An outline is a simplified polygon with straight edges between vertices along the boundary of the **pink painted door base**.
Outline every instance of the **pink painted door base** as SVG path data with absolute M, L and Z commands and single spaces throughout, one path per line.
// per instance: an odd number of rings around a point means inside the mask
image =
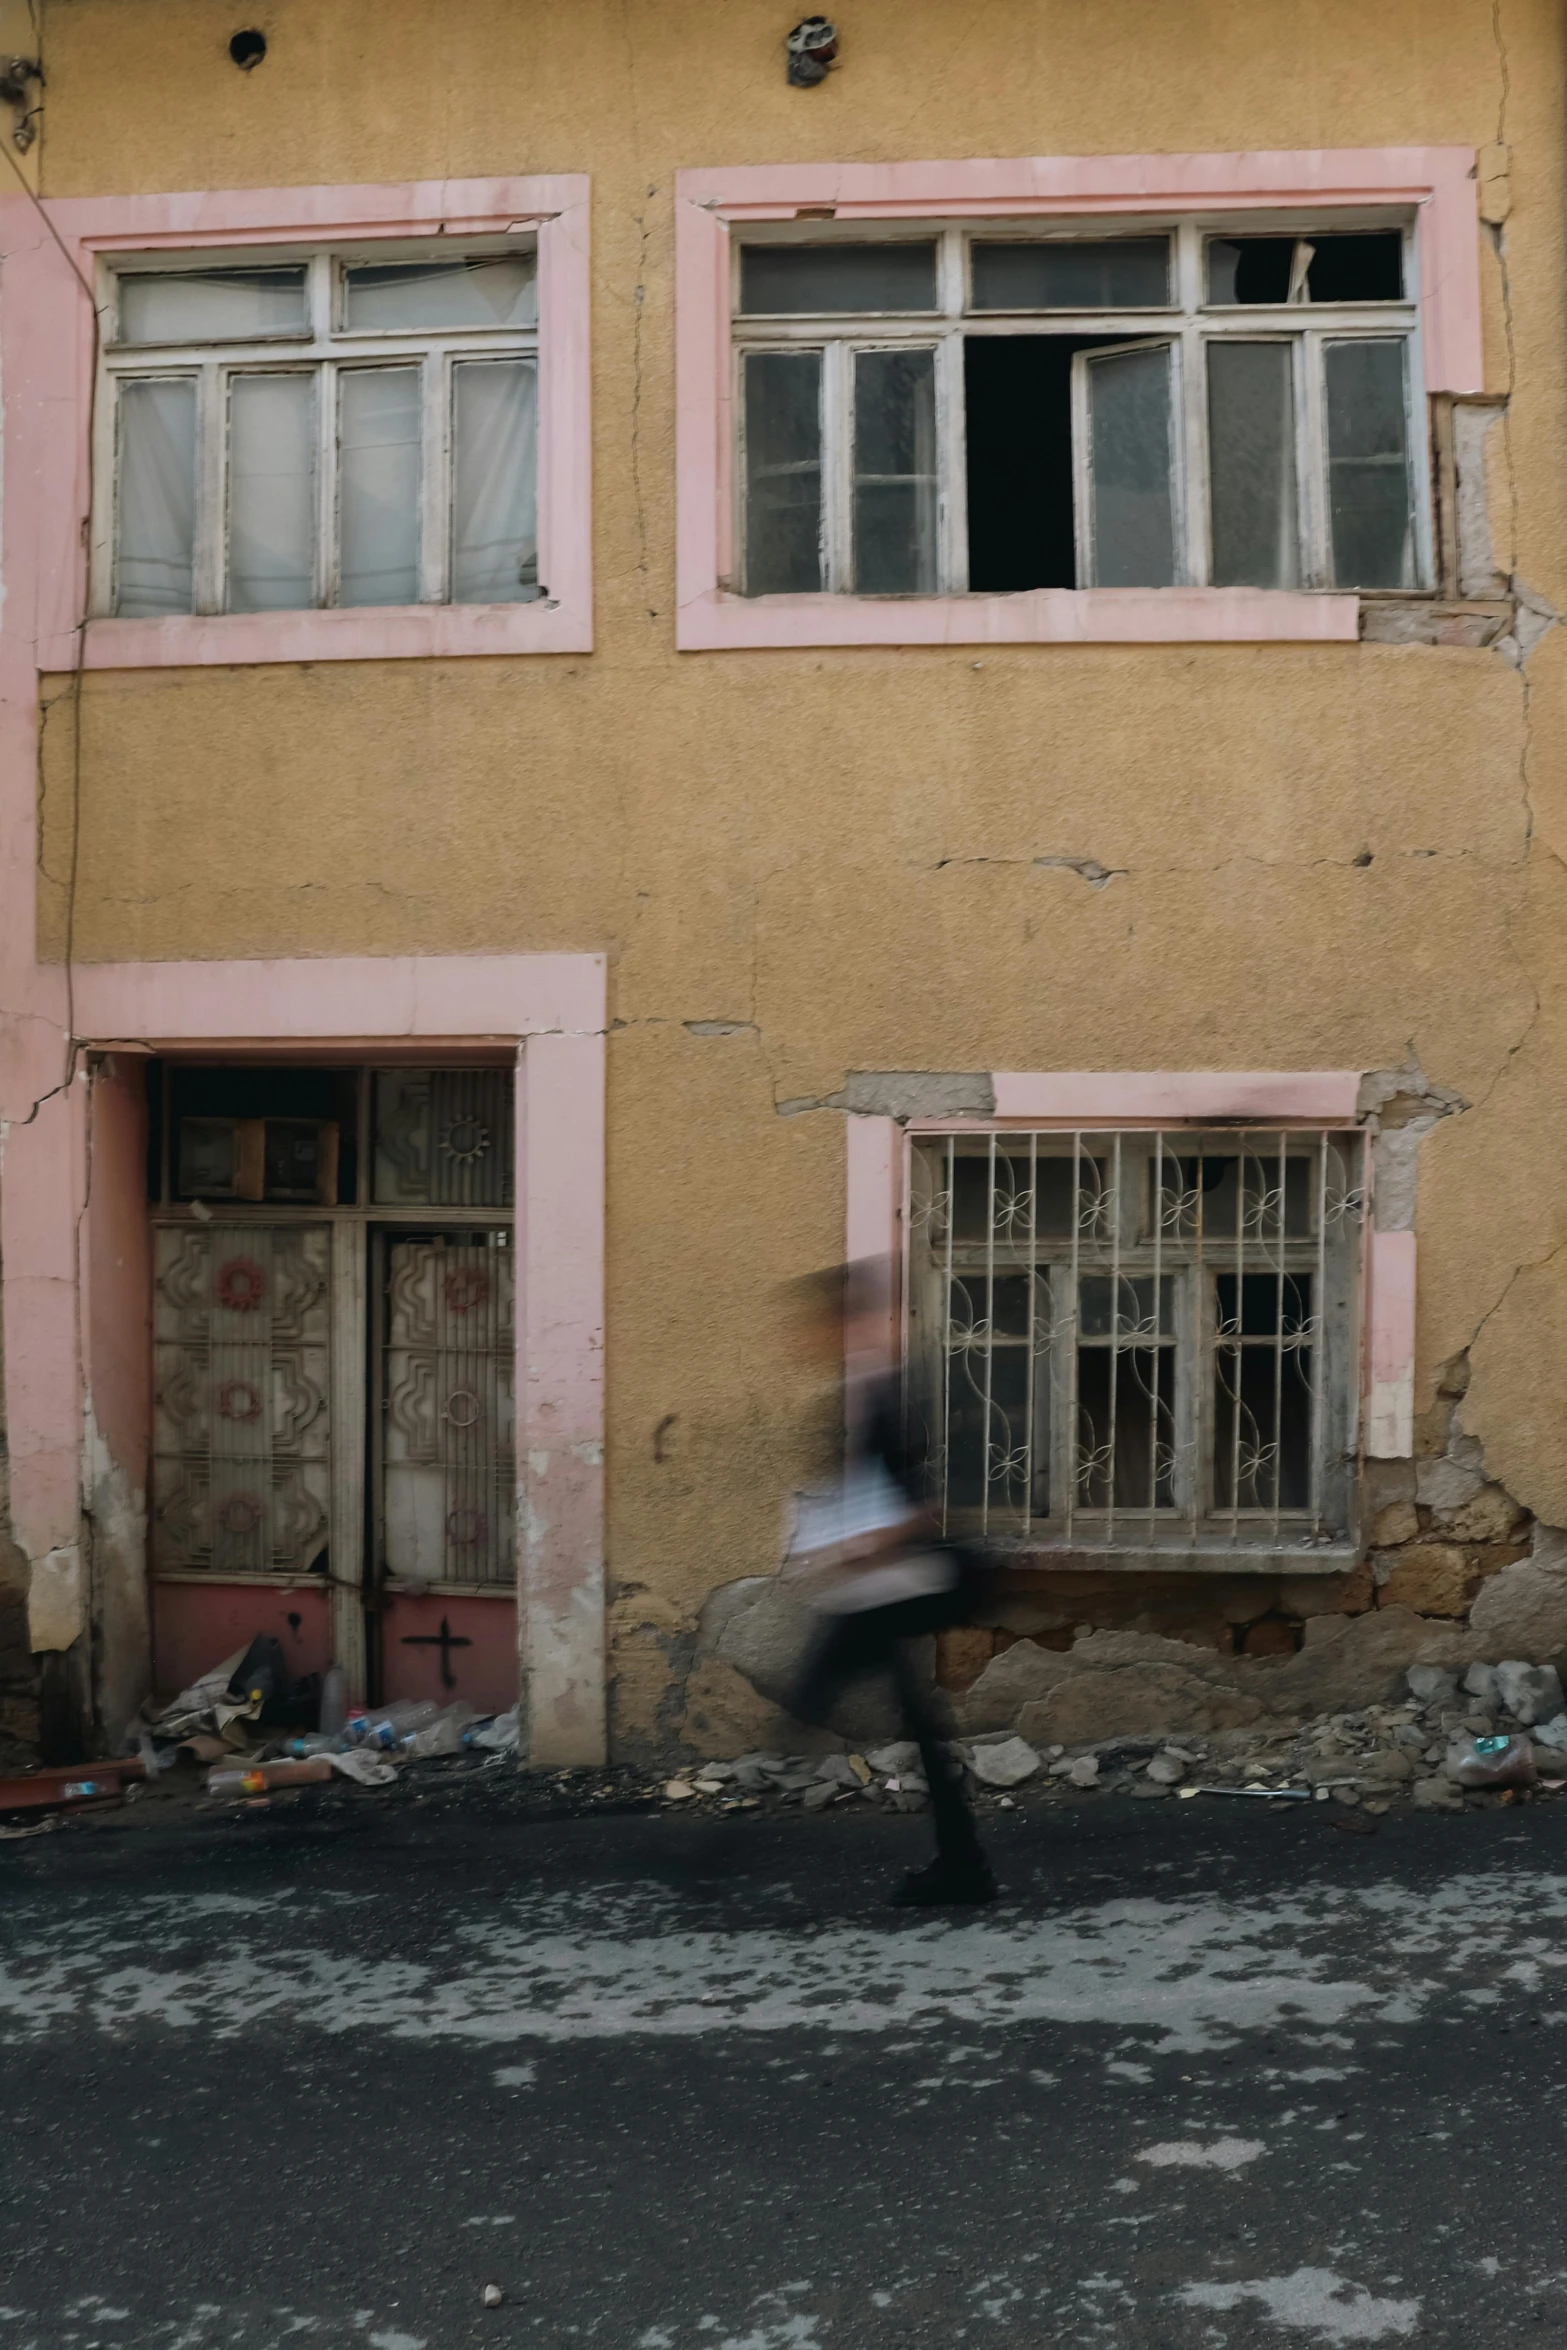
M 294 1677 L 323 1672 L 333 1659 L 330 1593 L 321 1589 L 215 1583 L 159 1582 L 154 1586 L 154 1679 L 157 1692 L 170 1698 L 260 1633 L 277 1637 Z
M 437 1590 L 417 1597 L 397 1593 L 388 1599 L 381 1614 L 381 1688 L 384 1700 L 432 1698 L 444 1704 L 462 1698 L 484 1714 L 508 1710 L 517 1703 L 519 1681 L 515 1600 L 511 1593 L 444 1595 Z

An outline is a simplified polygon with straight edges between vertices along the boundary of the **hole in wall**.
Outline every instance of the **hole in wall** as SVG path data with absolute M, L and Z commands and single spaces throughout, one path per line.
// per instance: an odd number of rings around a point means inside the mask
M 265 35 L 257 29 L 251 28 L 237 31 L 229 41 L 228 52 L 233 63 L 242 70 L 250 71 L 266 57 L 268 45 Z

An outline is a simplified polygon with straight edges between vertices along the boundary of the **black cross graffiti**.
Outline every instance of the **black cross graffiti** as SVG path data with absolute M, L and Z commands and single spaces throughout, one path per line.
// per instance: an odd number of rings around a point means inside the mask
M 451 1635 L 447 1616 L 443 1615 L 438 1635 L 403 1636 L 401 1645 L 432 1645 L 440 1650 L 440 1676 L 443 1687 L 450 1689 L 457 1685 L 450 1663 L 450 1653 L 453 1649 L 473 1645 L 469 1638 Z

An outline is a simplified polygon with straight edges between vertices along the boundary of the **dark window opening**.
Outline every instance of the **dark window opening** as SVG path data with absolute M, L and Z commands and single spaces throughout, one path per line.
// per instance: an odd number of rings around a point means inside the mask
M 1074 353 L 1122 338 L 1026 335 L 965 337 L 965 377 L 970 591 L 1015 592 L 1039 588 L 1076 586 L 1071 389 L 1071 364 Z
M 224 1067 L 153 1064 L 148 1100 L 156 1120 L 168 1095 L 168 1200 L 253 1198 L 295 1204 L 319 1201 L 323 1190 L 339 1205 L 352 1205 L 357 1195 L 357 1073 L 354 1069 L 232 1065 Z M 162 1151 L 155 1127 L 152 1197 L 158 1198 Z
M 1312 240 L 1315 250 L 1307 275 L 1308 299 L 1314 303 L 1397 301 L 1403 299 L 1403 238 L 1396 232 L 1325 236 Z
M 1295 237 L 1247 237 L 1211 240 L 1208 247 L 1208 300 L 1214 306 L 1281 305 L 1300 297 L 1302 268 L 1304 299 L 1311 304 L 1396 301 L 1403 299 L 1403 239 L 1398 230 Z

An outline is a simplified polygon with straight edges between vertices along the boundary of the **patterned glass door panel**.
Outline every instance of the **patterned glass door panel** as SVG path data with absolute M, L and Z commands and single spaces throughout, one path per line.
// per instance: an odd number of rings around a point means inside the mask
M 509 1246 L 488 1246 L 488 1235 L 469 1240 L 389 1242 L 384 1377 L 384 1540 L 386 1572 L 394 1578 L 428 1585 L 445 1582 L 508 1585 L 514 1580 L 515 1446 L 513 1257 Z
M 315 1226 L 274 1229 L 216 1225 L 198 1229 L 159 1229 L 156 1236 L 154 1558 L 160 1569 L 208 1569 L 214 1574 L 306 1573 L 327 1547 L 330 1486 L 329 1231 Z

